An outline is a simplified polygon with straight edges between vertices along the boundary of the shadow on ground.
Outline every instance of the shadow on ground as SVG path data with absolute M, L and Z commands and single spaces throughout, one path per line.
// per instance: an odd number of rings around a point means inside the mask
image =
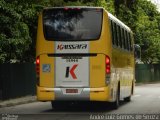
M 64 104 L 60 105 L 58 106 L 60 107 L 56 107 L 52 109 L 49 109 L 41 112 L 46 113 L 55 113 L 64 112 L 68 112 L 75 113 L 75 114 L 80 112 L 81 113 L 92 112 L 97 113 L 102 112 L 100 113 L 106 112 L 104 113 L 114 111 L 117 109 L 113 109 L 112 105 L 109 103 L 93 102 L 73 102 L 68 104 L 62 105 Z M 128 103 L 127 102 L 121 101 L 120 104 L 119 108 L 124 105 Z

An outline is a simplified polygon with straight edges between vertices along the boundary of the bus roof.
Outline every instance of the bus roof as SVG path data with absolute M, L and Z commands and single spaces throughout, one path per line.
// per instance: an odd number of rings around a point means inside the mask
M 131 31 L 131 29 L 117 18 L 110 13 L 108 11 L 108 14 L 109 18 L 118 24 L 125 28 L 126 30 Z
M 86 6 L 66 6 L 62 7 L 46 7 L 43 9 L 52 9 L 65 8 L 89 8 L 90 9 L 91 8 L 104 9 L 103 7 L 98 7 Z

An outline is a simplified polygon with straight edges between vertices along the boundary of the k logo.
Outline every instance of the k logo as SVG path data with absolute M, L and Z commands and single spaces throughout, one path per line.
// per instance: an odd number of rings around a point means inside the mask
M 74 72 L 75 70 L 78 65 L 79 64 L 75 64 L 75 66 L 74 64 L 70 70 L 70 67 L 66 67 L 66 73 L 65 77 L 68 78 L 70 73 L 70 75 L 71 75 L 73 79 L 77 79 L 77 77 Z

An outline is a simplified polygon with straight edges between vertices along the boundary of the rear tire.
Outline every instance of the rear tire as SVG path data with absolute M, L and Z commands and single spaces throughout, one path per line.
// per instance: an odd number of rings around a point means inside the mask
M 52 109 L 63 109 L 67 108 L 67 103 L 64 101 L 51 101 Z
M 130 96 L 129 96 L 125 98 L 124 99 L 125 102 L 130 102 L 131 101 L 131 97 L 132 94 L 133 95 L 133 84 L 132 82 L 131 94 L 131 95 Z
M 125 103 L 126 102 L 130 102 L 131 100 L 131 96 L 124 98 Z
M 116 101 L 112 103 L 112 108 L 114 109 L 118 109 L 120 102 L 120 86 L 118 84 L 118 87 L 116 95 Z

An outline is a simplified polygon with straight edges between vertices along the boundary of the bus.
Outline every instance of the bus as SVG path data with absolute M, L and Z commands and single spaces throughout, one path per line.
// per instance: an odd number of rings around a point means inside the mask
M 130 28 L 111 14 L 101 7 L 96 7 L 71 6 L 67 7 L 54 7 L 46 8 L 40 13 L 38 21 L 38 25 L 36 47 L 36 62 L 37 84 L 37 99 L 40 101 L 50 101 L 53 108 L 57 108 L 61 105 L 65 105 L 71 102 L 77 101 L 81 102 L 85 101 L 89 102 L 96 101 L 102 103 L 111 103 L 114 109 L 118 108 L 120 100 L 130 101 L 134 90 L 135 81 L 134 48 L 133 34 Z

